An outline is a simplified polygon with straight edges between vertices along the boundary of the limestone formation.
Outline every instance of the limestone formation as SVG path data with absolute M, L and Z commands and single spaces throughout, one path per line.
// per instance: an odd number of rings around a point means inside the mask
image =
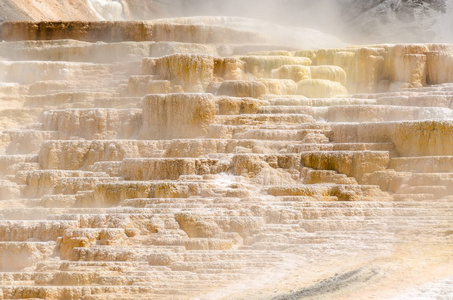
M 148 95 L 144 98 L 143 105 L 143 122 L 140 134 L 141 138 L 158 139 L 191 138 L 201 137 L 207 134 L 209 129 L 209 125 L 213 124 L 215 120 L 215 114 L 216 108 L 213 94 L 175 94 L 163 95 L 159 94 L 157 95 Z
M 442 299 L 452 294 L 453 214 L 453 46 L 448 44 L 393 44 L 350 46 L 326 49 L 276 48 L 268 37 L 251 30 L 253 22 L 231 17 L 200 17 L 127 22 L 8 22 L 1 24 L 0 74 L 0 299 L 302 299 L 383 299 L 402 296 Z

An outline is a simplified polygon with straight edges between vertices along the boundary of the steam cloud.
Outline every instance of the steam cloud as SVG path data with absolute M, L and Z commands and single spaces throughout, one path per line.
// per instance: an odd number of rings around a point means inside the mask
M 137 7 L 136 0 L 89 0 L 97 13 L 107 19 L 118 19 L 120 3 L 123 8 L 122 17 L 128 19 L 149 19 L 159 17 L 175 17 L 207 15 L 212 16 L 238 16 L 259 19 L 288 26 L 294 26 L 317 29 L 329 34 L 341 37 L 344 40 L 354 44 L 392 42 L 453 42 L 453 35 L 450 31 L 453 22 L 450 17 L 453 10 L 453 4 L 451 0 L 428 0 L 424 1 L 376 0 L 365 1 L 349 0 L 257 0 L 233 0 L 229 1 L 209 0 L 187 0 L 147 1 L 142 4 L 148 7 L 148 14 L 137 14 L 132 8 Z M 155 12 L 158 7 L 160 12 Z

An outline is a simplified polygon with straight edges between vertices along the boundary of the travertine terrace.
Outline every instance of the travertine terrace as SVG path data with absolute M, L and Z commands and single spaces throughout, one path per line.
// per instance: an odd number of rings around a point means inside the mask
M 227 22 L 247 22 L 242 19 L 208 17 L 172 19 L 149 22 L 5 22 L 0 29 L 0 89 L 0 299 L 44 298 L 51 299 L 384 299 L 395 297 L 446 299 L 453 294 L 453 44 L 388 44 L 312 50 L 274 46 L 266 35 L 222 25 Z

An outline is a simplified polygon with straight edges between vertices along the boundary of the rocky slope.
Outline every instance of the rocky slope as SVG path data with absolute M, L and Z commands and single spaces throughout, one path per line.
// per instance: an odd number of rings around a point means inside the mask
M 369 42 L 380 42 L 384 41 L 393 42 L 441 41 L 447 39 L 446 32 L 439 27 L 442 17 L 447 15 L 451 15 L 451 4 L 441 0 L 428 1 L 410 0 L 402 1 L 386 0 L 366 1 L 346 0 L 346 5 L 341 9 L 346 19 L 346 27 L 353 35 L 352 40 L 362 38 Z

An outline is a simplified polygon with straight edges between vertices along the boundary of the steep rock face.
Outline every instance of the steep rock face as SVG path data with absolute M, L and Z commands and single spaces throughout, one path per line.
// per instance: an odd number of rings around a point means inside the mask
M 156 63 L 156 69 L 155 73 L 163 79 L 173 81 L 174 84 L 182 86 L 185 91 L 190 92 L 204 92 L 211 81 L 212 82 L 214 78 L 214 57 L 195 55 L 185 55 L 175 54 L 177 55 L 167 56 L 157 60 Z
M 140 138 L 161 139 L 186 138 L 193 138 L 206 135 L 208 132 L 209 125 L 213 123 L 216 109 L 214 97 L 210 94 L 171 94 L 169 95 L 149 95 L 144 99 L 143 108 L 144 112 L 143 119 L 143 123 L 140 134 Z

